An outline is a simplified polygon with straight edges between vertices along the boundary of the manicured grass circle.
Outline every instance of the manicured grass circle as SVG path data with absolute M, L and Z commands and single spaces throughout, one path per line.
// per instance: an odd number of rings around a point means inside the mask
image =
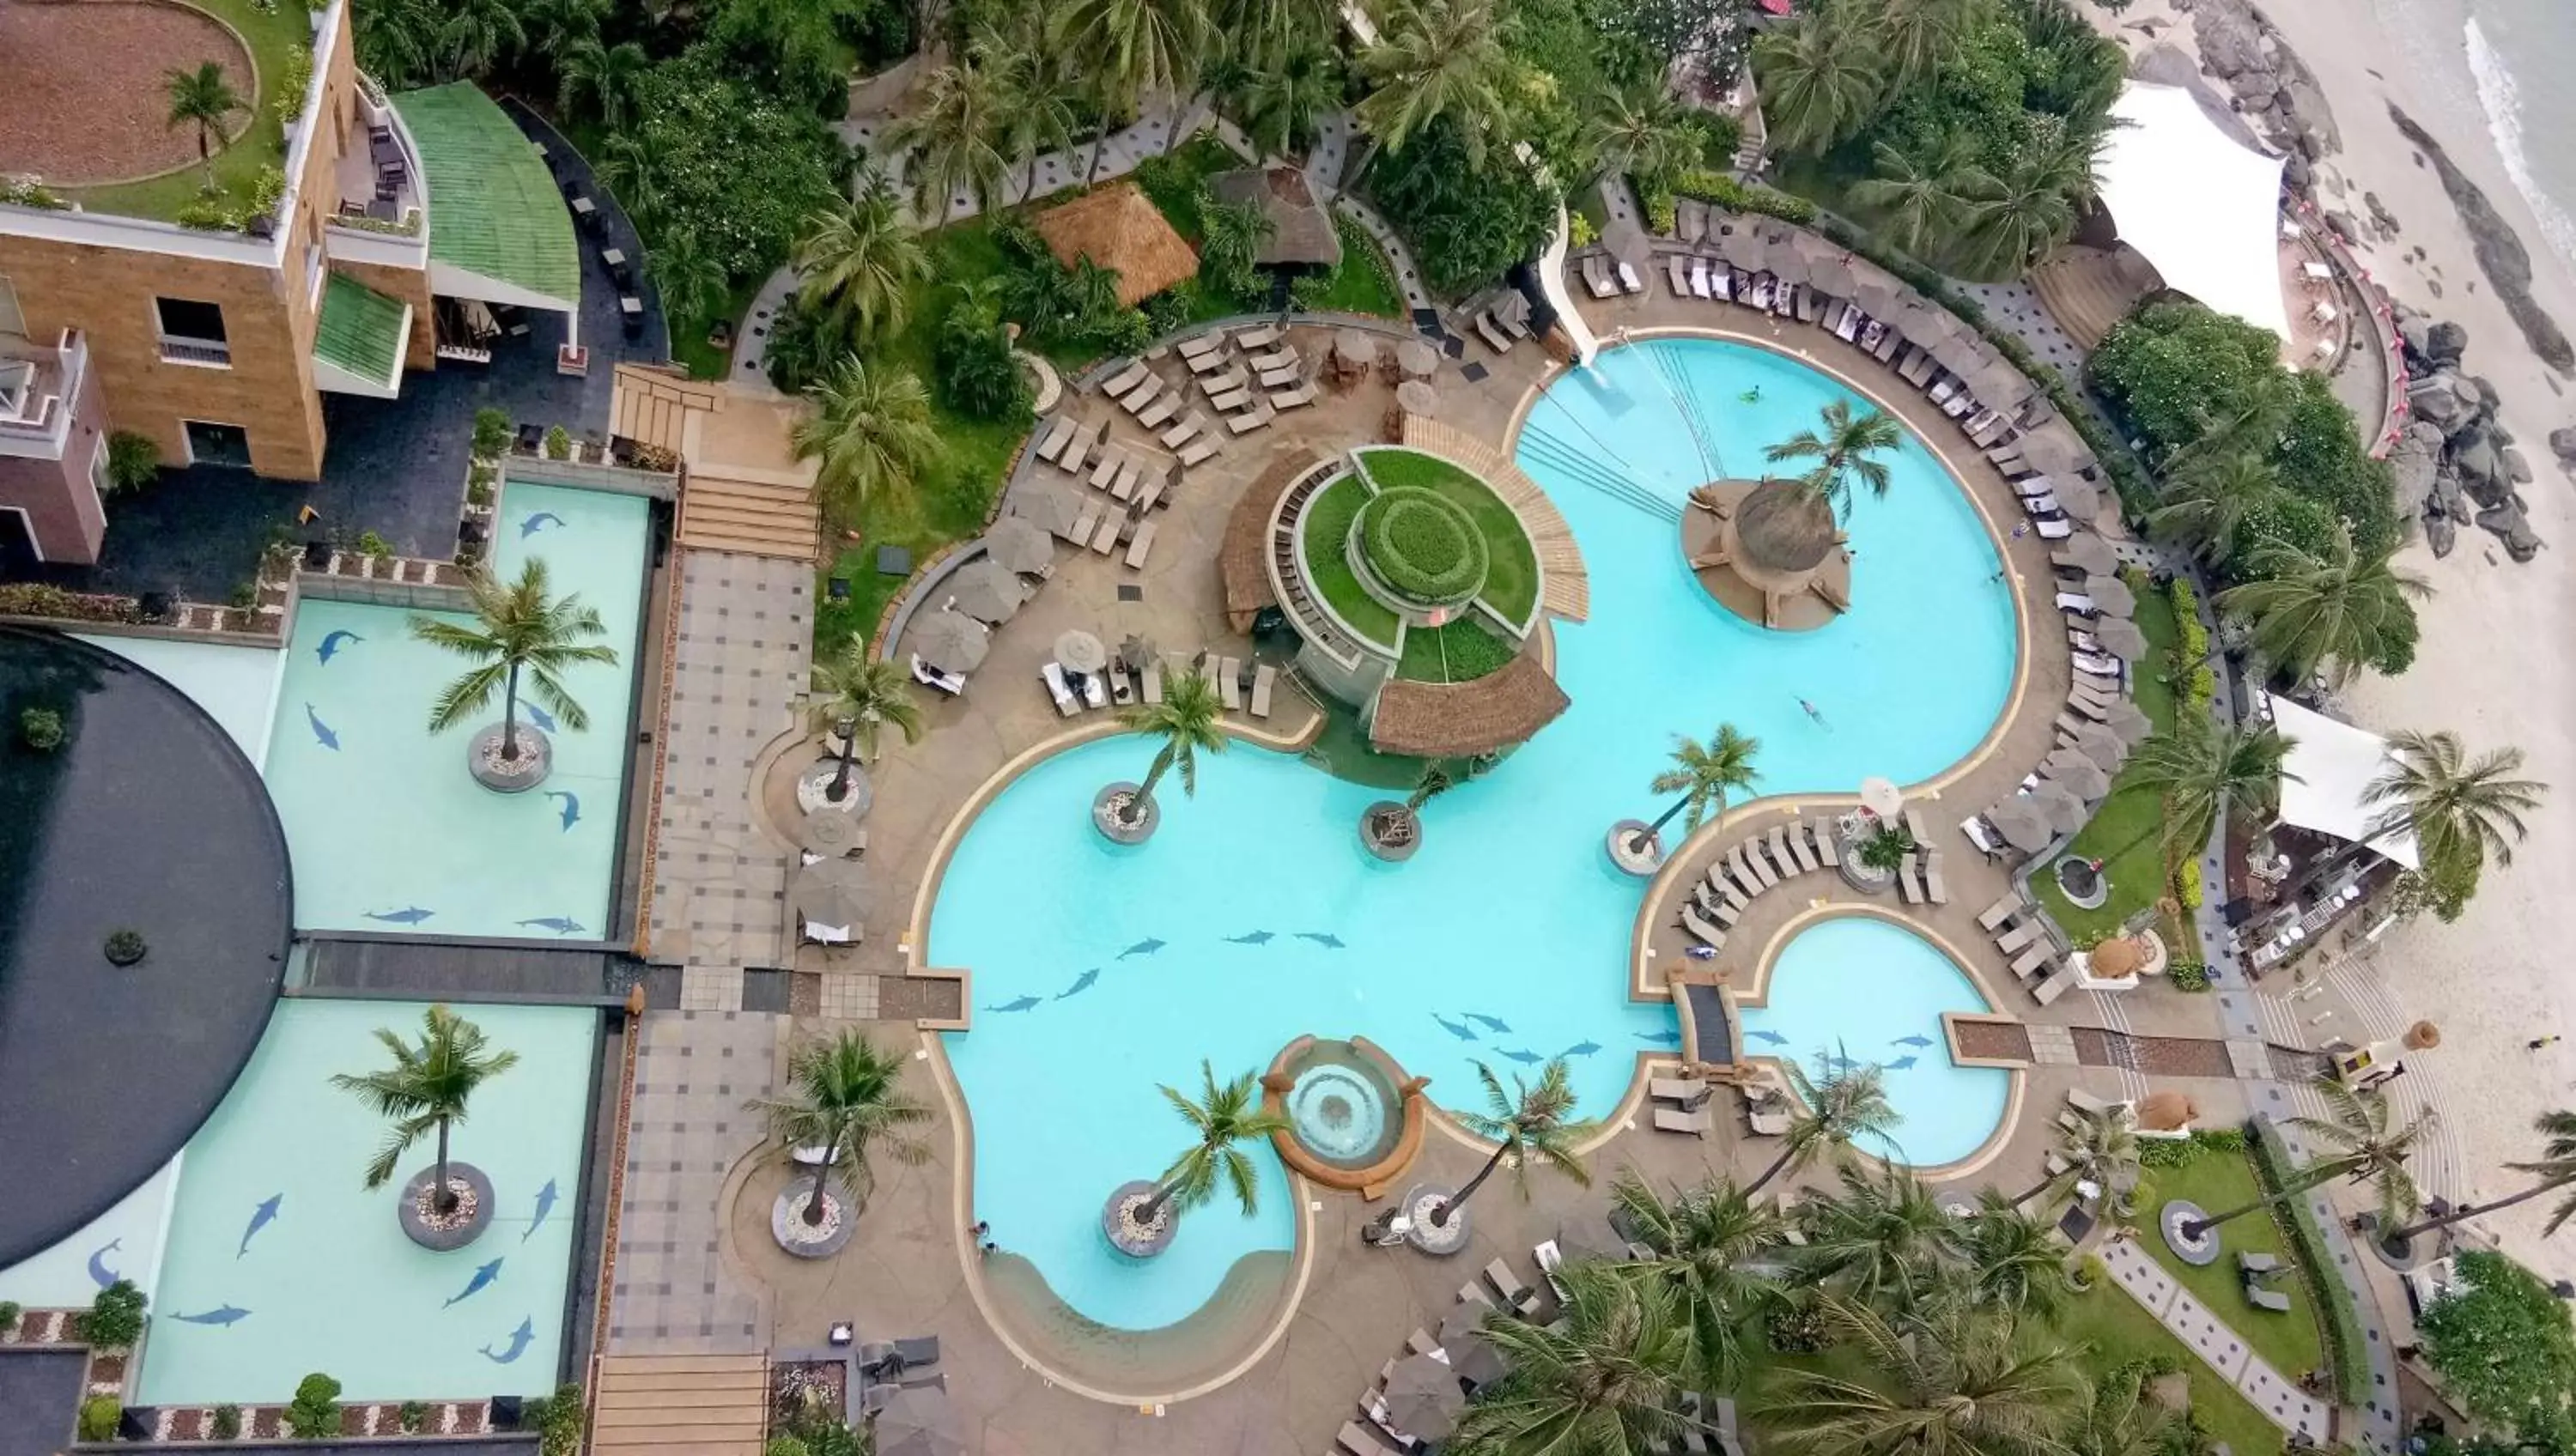
M 1385 585 L 1405 598 L 1428 605 L 1453 604 L 1471 599 L 1484 585 L 1490 561 L 1488 548 L 1473 519 L 1462 506 L 1427 488 L 1402 487 L 1383 490 L 1361 509 L 1357 534 L 1369 568 Z

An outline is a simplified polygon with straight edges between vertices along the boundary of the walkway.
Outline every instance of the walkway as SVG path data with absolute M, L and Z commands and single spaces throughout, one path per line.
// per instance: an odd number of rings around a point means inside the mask
M 760 1456 L 767 1421 L 768 1375 L 765 1356 L 753 1354 L 726 1356 L 612 1356 L 601 1360 L 592 1424 L 591 1450 L 604 1456 L 673 1452 L 685 1456 Z
M 2134 1239 L 2113 1239 L 2101 1245 L 2101 1254 L 2117 1283 L 2279 1427 L 2322 1445 L 2331 1430 L 2328 1408 L 2283 1377 L 2244 1343 L 2237 1333 L 2169 1275 Z

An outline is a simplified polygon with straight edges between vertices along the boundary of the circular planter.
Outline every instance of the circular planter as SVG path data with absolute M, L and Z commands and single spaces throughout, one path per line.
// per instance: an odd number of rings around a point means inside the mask
M 1134 782 L 1120 781 L 1104 786 L 1095 797 L 1092 806 L 1092 816 L 1095 826 L 1104 837 L 1122 845 L 1138 845 L 1149 839 L 1159 826 L 1159 803 L 1150 799 L 1145 801 L 1143 814 L 1131 823 L 1120 817 L 1120 812 L 1142 787 Z
M 2411 1271 L 2423 1263 L 2437 1245 L 2438 1237 L 2410 1239 L 2401 1244 L 2394 1244 L 2380 1235 L 2380 1219 L 2374 1210 L 2357 1215 L 2356 1223 L 2360 1242 L 2390 1268 L 2402 1273 Z
M 544 733 L 524 723 L 519 725 L 516 737 L 520 755 L 514 760 L 505 760 L 500 756 L 505 724 L 495 723 L 476 732 L 469 746 L 469 768 L 477 782 L 494 791 L 504 793 L 522 793 L 544 782 L 551 770 L 551 742 Z
M 1650 877 L 1662 867 L 1666 860 L 1666 851 L 1659 837 L 1646 822 L 1631 818 L 1617 821 L 1608 832 L 1605 847 L 1611 861 L 1622 872 L 1638 878 Z
M 1381 861 L 1400 863 L 1410 859 L 1419 849 L 1423 837 L 1420 816 L 1399 800 L 1380 800 L 1369 805 L 1361 817 L 1359 827 L 1360 839 L 1370 854 Z
M 1102 1232 L 1114 1250 L 1129 1258 L 1144 1259 L 1160 1254 L 1168 1247 L 1177 1230 L 1178 1209 L 1167 1199 L 1151 1224 L 1139 1223 L 1135 1213 L 1152 1198 L 1158 1186 L 1154 1180 L 1132 1180 L 1112 1191 L 1102 1210 Z
M 1466 1208 L 1452 1208 L 1444 1224 L 1434 1225 L 1430 1212 L 1443 1201 L 1454 1197 L 1454 1191 L 1443 1184 L 1425 1183 L 1413 1186 L 1406 1191 L 1399 1207 L 1409 1222 L 1406 1239 L 1413 1247 L 1427 1254 L 1444 1257 L 1460 1253 L 1469 1242 L 1471 1228 L 1469 1212 Z
M 2201 1268 L 2216 1263 L 2222 1251 L 2221 1241 L 2213 1229 L 2196 1240 L 2185 1237 L 2184 1224 L 2207 1217 L 2205 1210 L 2188 1200 L 2174 1199 L 2165 1203 L 2159 1212 L 2158 1221 L 2161 1234 L 2170 1250 L 2186 1262 Z
M 827 1181 L 823 1196 L 823 1216 L 819 1223 L 809 1224 L 803 1219 L 815 1189 L 811 1177 L 799 1174 L 774 1198 L 770 1222 L 773 1239 L 784 1252 L 801 1259 L 821 1259 L 836 1254 L 847 1245 L 854 1231 L 857 1209 L 846 1188 L 836 1179 Z
M 398 1218 L 404 1233 L 416 1244 L 436 1252 L 456 1251 L 471 1244 L 490 1226 L 496 1200 L 491 1182 L 481 1170 L 465 1162 L 450 1160 L 448 1167 L 448 1188 L 460 1198 L 457 1210 L 445 1216 L 437 1215 L 431 1207 L 431 1191 L 436 1165 L 416 1173 L 404 1184 L 398 1206 Z
M 1346 544 L 1347 556 L 1365 584 L 1374 585 L 1396 605 L 1417 610 L 1462 606 L 1481 592 L 1490 568 L 1489 548 L 1473 517 L 1460 505 L 1427 488 L 1407 486 L 1380 490 L 1355 515 Z
M 838 800 L 830 798 L 828 790 L 841 771 L 838 759 L 826 757 L 804 771 L 797 780 L 796 795 L 800 812 L 809 814 L 824 809 L 833 809 L 863 818 L 873 804 L 873 785 L 864 764 L 853 762 L 845 796 Z
M 2082 858 L 2070 855 L 2059 859 L 2051 868 L 2051 873 L 2071 904 L 2082 909 L 2097 909 L 2107 902 L 2109 889 L 2107 879 Z

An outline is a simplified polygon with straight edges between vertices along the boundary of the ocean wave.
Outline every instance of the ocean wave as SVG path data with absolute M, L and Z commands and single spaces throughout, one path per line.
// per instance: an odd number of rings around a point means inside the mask
M 2473 16 L 2465 24 L 2466 53 L 2481 107 L 2510 179 L 2530 207 L 2550 245 L 2570 267 L 2576 267 L 2576 219 L 2537 182 L 2526 148 L 2521 94 L 2518 79 L 2484 33 Z

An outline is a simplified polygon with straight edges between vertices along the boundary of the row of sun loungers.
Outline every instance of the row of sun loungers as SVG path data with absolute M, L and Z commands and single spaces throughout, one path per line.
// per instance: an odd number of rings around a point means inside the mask
M 1218 690 L 1221 706 L 1228 712 L 1248 712 L 1253 718 L 1269 718 L 1279 673 L 1274 665 L 1257 661 L 1250 664 L 1229 655 L 1209 661 L 1203 657 L 1196 661 L 1181 653 L 1170 653 L 1165 655 L 1169 673 L 1176 676 L 1191 671 L 1204 671 Z
M 1948 903 L 1942 856 L 1937 850 L 1907 853 L 1899 863 L 1897 881 L 1903 903 L 1942 906 Z
M 1790 877 L 1839 866 L 1839 848 L 1829 824 L 1801 819 L 1747 837 L 1710 866 L 1703 880 L 1694 883 L 1678 914 L 1684 932 L 1712 953 L 1723 949 L 1727 934 L 1753 899 Z
M 2071 986 L 2077 973 L 2071 964 L 2063 963 L 2038 911 L 2016 891 L 1987 907 L 1978 917 L 1979 926 L 1995 937 L 1997 950 L 2011 959 L 2011 970 L 2016 980 L 2027 986 L 2038 1005 L 2049 1005 Z
M 1634 294 L 1643 292 L 1644 284 L 1634 268 L 1626 262 L 1601 253 L 1585 255 L 1579 266 L 1589 292 L 1593 298 L 1607 298 L 1621 293 Z

